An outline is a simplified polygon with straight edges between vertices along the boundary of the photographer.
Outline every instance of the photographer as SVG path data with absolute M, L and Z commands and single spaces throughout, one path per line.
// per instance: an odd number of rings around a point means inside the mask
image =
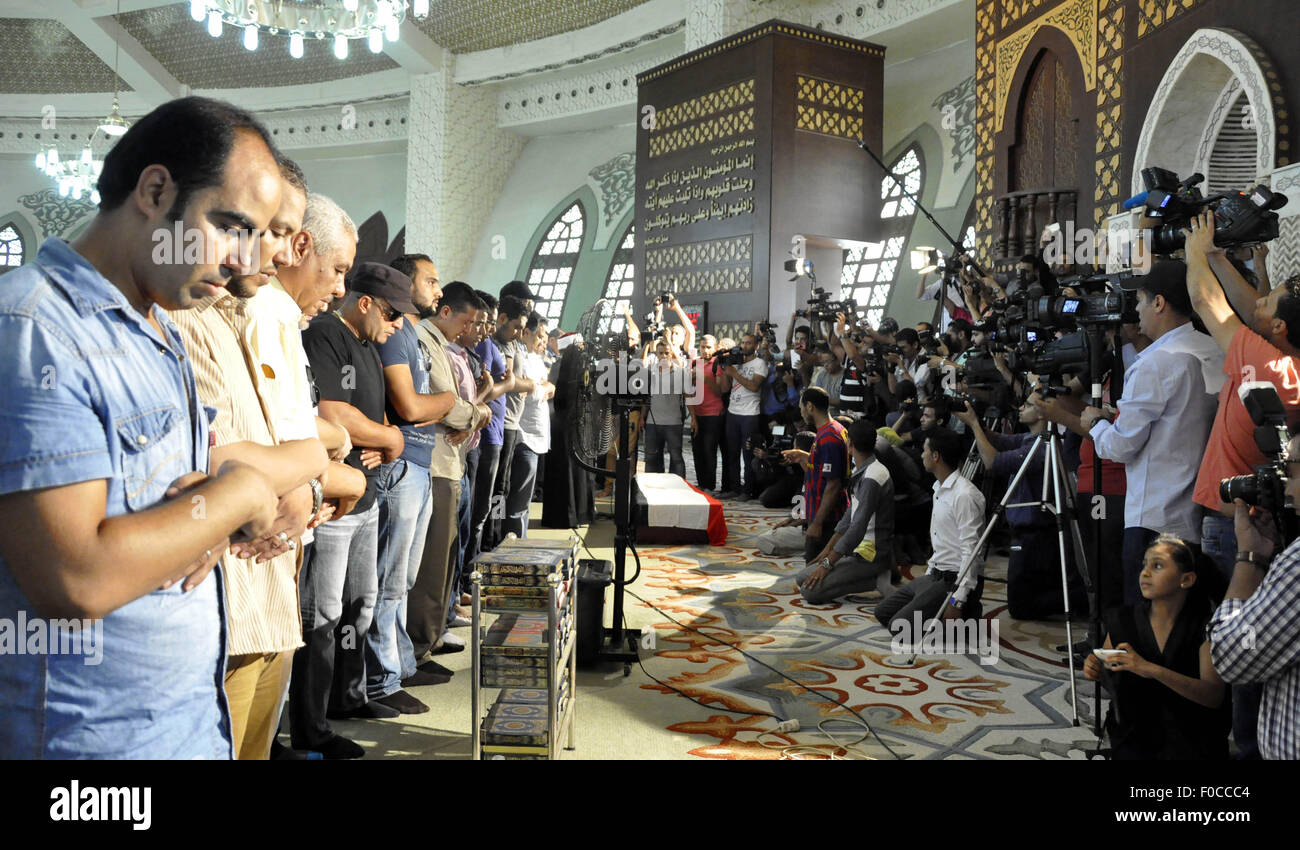
M 1214 398 L 1207 390 L 1207 378 L 1222 368 L 1210 339 L 1194 330 L 1184 263 L 1164 260 L 1154 266 L 1150 274 L 1134 279 L 1140 283 L 1137 301 L 1141 332 L 1152 340 L 1125 375 L 1118 419 L 1092 406 L 1079 416 L 1102 458 L 1125 464 L 1127 486 L 1123 551 L 1124 597 L 1128 605 L 1140 601 L 1138 582 L 1143 551 L 1159 534 L 1172 534 L 1183 539 L 1197 539 L 1199 512 L 1191 497 L 1214 414 Z
M 790 508 L 795 493 L 803 486 L 803 497 L 791 511 L 789 516 L 774 525 L 770 530 L 759 535 L 755 542 L 756 549 L 765 554 L 783 556 L 800 555 L 804 554 L 809 507 L 808 486 L 806 472 L 816 440 L 816 434 L 811 431 L 802 431 L 793 436 L 793 447 L 798 453 L 793 460 L 787 460 L 781 452 L 781 468 L 786 474 L 777 485 L 770 486 L 764 490 L 760 498 L 764 508 Z M 796 485 L 793 491 L 786 489 L 791 477 Z
M 645 359 L 650 372 L 650 403 L 642 407 L 640 420 L 644 423 L 646 468 L 647 473 L 662 473 L 664 469 L 663 453 L 666 445 L 669 457 L 669 473 L 685 478 L 685 467 L 682 449 L 683 433 L 682 401 L 686 380 L 686 367 L 672 344 L 662 336 L 657 342 L 655 357 Z
M 1223 478 L 1250 473 L 1266 459 L 1254 441 L 1254 426 L 1237 393 L 1241 383 L 1258 380 L 1273 383 L 1285 407 L 1292 427 L 1300 417 L 1300 374 L 1296 358 L 1300 356 L 1300 276 L 1293 277 L 1266 296 L 1256 300 L 1248 327 L 1234 312 L 1224 291 L 1249 291 L 1249 285 L 1230 267 L 1221 282 L 1210 267 L 1210 256 L 1215 253 L 1213 212 L 1208 212 L 1194 219 L 1186 238 L 1189 292 L 1194 309 L 1226 357 L 1224 368 L 1226 380 L 1220 393 L 1218 409 L 1195 486 L 1195 501 L 1209 511 L 1201 523 L 1201 546 L 1228 575 L 1232 570 L 1231 560 L 1237 548 L 1233 533 L 1233 508 L 1219 499 L 1219 483 Z
M 1053 515 L 1034 504 L 1043 494 L 1044 462 L 1048 447 L 1046 441 L 1029 457 L 1037 436 L 1049 425 L 1038 409 L 1039 398 L 1032 396 L 1019 410 L 1020 423 L 1029 427 L 1028 433 L 1008 435 L 986 433 L 973 409 L 967 404 L 954 413 L 971 431 L 985 468 L 994 476 L 1009 484 L 1028 457 L 1030 464 L 1011 498 L 1005 514 L 1012 535 L 1007 582 L 1008 613 L 1013 619 L 1041 620 L 1064 611 L 1060 579 L 1060 551 Z M 1078 572 L 1070 568 L 1068 575 L 1071 612 L 1083 614 L 1088 610 L 1085 588 Z
M 1293 541 L 1276 557 L 1281 544 L 1270 513 L 1237 500 L 1234 506 L 1234 529 L 1238 548 L 1228 593 L 1210 620 L 1208 635 L 1214 668 L 1224 681 L 1234 685 L 1252 685 L 1259 689 L 1258 718 L 1250 742 L 1257 745 L 1259 753 L 1266 759 L 1300 759 L 1300 622 L 1300 539 Z M 1300 505 L 1300 437 L 1289 442 L 1289 456 L 1298 459 L 1287 463 L 1285 494 L 1294 505 Z M 1234 736 L 1242 746 L 1241 728 L 1237 714 L 1241 703 L 1234 697 Z
M 889 392 L 897 394 L 897 386 L 900 381 L 910 381 L 915 385 L 919 400 L 923 402 L 928 399 L 930 393 L 928 380 L 930 376 L 929 355 L 922 350 L 918 333 L 912 328 L 903 328 L 895 337 L 902 352 L 887 354 L 886 361 L 894 365 L 896 369 L 888 375 Z
M 724 423 L 724 410 L 719 381 L 721 369 L 716 358 L 717 341 L 713 335 L 707 333 L 701 338 L 700 357 L 691 361 L 695 394 L 686 396 L 686 404 L 691 417 L 692 448 L 697 484 L 701 489 L 712 491 L 717 487 L 717 459 Z
M 806 357 L 811 341 L 811 326 L 807 324 L 797 324 L 801 310 L 792 314 L 787 330 L 785 345 L 786 347 L 783 362 L 792 369 L 799 370 Z
M 878 426 L 884 422 L 885 413 L 892 405 L 893 400 L 885 383 L 885 366 L 883 359 L 877 358 L 868 346 L 866 340 L 870 337 L 874 346 L 891 346 L 894 333 L 898 330 L 897 323 L 886 317 L 876 332 L 866 328 L 850 330 L 846 314 L 837 312 L 835 325 L 829 340 L 832 352 L 842 359 L 843 375 L 840 393 L 840 408 L 847 412 L 864 415 Z
M 757 339 L 753 333 L 747 333 L 742 338 L 739 359 L 743 362 L 726 366 L 720 384 L 722 391 L 731 393 L 726 422 L 726 445 L 724 451 L 724 486 L 730 483 L 738 487 L 738 492 L 730 492 L 722 496 L 734 498 L 746 492 L 750 497 L 758 496 L 753 473 L 753 457 L 750 439 L 761 426 L 762 399 L 761 392 L 763 381 L 769 371 L 768 364 L 757 352 Z M 743 456 L 744 483 L 740 480 Z
M 826 392 L 830 400 L 830 412 L 833 417 L 840 414 L 840 393 L 844 378 L 844 371 L 840 361 L 825 345 L 814 350 L 813 354 L 805 359 L 810 362 L 816 359 L 819 364 L 812 373 L 807 385 L 820 388 Z
M 654 316 L 654 326 L 664 334 L 679 357 L 694 358 L 696 354 L 695 347 L 695 327 L 682 308 L 674 293 L 666 292 L 653 300 Z M 679 324 L 669 326 L 664 323 L 663 311 L 665 306 L 670 307 L 677 316 Z
M 855 467 L 851 482 L 851 510 L 844 510 L 829 540 L 796 577 L 796 584 L 805 600 L 812 604 L 825 604 L 847 595 L 875 589 L 885 596 L 890 590 L 894 494 L 889 472 L 874 456 L 876 435 L 869 422 L 857 419 L 849 429 L 847 436 Z

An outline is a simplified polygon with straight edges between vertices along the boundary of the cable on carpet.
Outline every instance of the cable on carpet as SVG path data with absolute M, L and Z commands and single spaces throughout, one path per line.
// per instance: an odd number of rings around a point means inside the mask
M 683 623 L 665 611 L 624 586 L 624 591 L 681 627 L 694 632 L 726 646 L 769 669 L 807 692 L 815 693 L 854 715 L 857 720 L 828 718 L 819 721 L 817 729 L 837 747 L 862 759 L 871 759 L 869 755 L 853 748 L 873 735 L 878 743 L 897 760 L 904 759 L 886 743 L 860 713 L 829 695 L 791 677 L 738 646 Z M 768 729 L 758 736 L 757 742 L 766 748 L 782 750 L 782 758 L 799 758 L 806 755 L 813 755 L 834 760 L 847 760 L 833 753 L 829 754 L 815 745 L 793 745 L 775 746 L 763 741 L 764 736 L 782 734 Z M 645 667 L 638 653 L 638 664 L 648 678 L 705 708 L 722 710 L 734 713 L 771 717 L 779 722 L 784 722 L 781 718 L 768 712 L 746 711 L 706 705 L 651 675 Z M 855 727 L 860 723 L 865 730 L 860 737 L 846 744 L 837 739 L 825 726 L 829 723 L 844 723 Z M 629 544 L 638 565 L 636 576 L 626 583 L 631 584 L 640 573 L 641 563 L 634 545 Z M 596 559 L 580 533 L 578 537 L 590 558 Z M 628 628 L 624 613 L 624 629 Z

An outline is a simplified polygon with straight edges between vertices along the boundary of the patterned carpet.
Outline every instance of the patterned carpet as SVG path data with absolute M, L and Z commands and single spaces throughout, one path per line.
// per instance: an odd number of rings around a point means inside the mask
M 773 719 L 718 712 L 705 719 L 672 723 L 666 729 L 707 743 L 689 748 L 689 756 L 729 759 L 775 759 L 784 745 L 813 745 L 843 754 L 815 728 L 820 720 L 853 717 L 824 698 L 809 693 L 721 642 L 732 643 L 796 680 L 835 696 L 863 715 L 893 751 L 904 758 L 1082 758 L 1096 743 L 1091 731 L 1093 685 L 1078 675 L 1079 727 L 1072 727 L 1067 673 L 1063 657 L 1053 648 L 1065 642 L 1065 624 L 1011 620 L 1005 613 L 1005 557 L 990 557 L 984 599 L 984 617 L 1000 638 L 983 665 L 975 654 L 894 654 L 890 633 L 872 618 L 875 594 L 829 605 L 809 606 L 798 594 L 792 577 L 804 565 L 801 558 L 775 558 L 758 553 L 753 540 L 785 514 L 750 503 L 728 503 L 726 513 L 730 534 L 727 547 L 640 547 L 643 574 L 631 590 L 704 635 L 682 628 L 631 597 L 629 609 L 642 608 L 635 620 L 651 624 L 655 676 L 709 706 L 766 712 L 800 721 L 801 731 L 789 735 L 761 734 L 775 725 Z M 862 727 L 835 722 L 829 730 L 845 743 L 861 737 Z M 872 738 L 853 748 L 874 758 L 894 758 Z M 653 683 L 641 686 L 685 706 L 693 716 L 700 712 L 668 689 Z M 1086 635 L 1086 624 L 1075 623 L 1075 641 Z M 656 707 L 671 716 L 672 702 Z

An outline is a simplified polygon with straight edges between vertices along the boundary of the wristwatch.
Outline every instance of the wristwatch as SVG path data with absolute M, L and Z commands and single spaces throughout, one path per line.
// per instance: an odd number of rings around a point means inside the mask
M 313 504 L 311 516 L 316 516 L 319 512 L 323 503 L 323 486 L 319 478 L 314 478 L 309 483 L 313 497 Z
M 1235 561 L 1249 563 L 1267 572 L 1273 557 L 1265 556 L 1259 553 L 1251 551 L 1239 551 L 1236 555 Z
M 833 562 L 828 557 L 822 559 L 818 566 L 822 567 L 825 571 L 829 572 L 833 570 L 834 566 Z

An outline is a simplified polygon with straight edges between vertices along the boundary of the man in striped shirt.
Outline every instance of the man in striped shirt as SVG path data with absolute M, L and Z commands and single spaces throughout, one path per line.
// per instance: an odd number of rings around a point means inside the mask
M 287 528 L 282 536 L 242 550 L 248 557 L 223 554 L 222 567 L 228 608 L 227 661 L 224 683 L 231 716 L 233 752 L 238 759 L 268 759 L 288 680 L 293 651 L 301 644 L 297 589 L 298 543 L 307 526 L 317 520 L 323 506 L 315 498 L 311 482 L 325 474 L 329 461 L 319 439 L 305 439 L 280 442 L 254 385 L 253 364 L 244 341 L 251 323 L 247 303 L 273 276 L 276 263 L 288 264 L 288 237 L 300 230 L 306 199 L 305 192 L 282 179 L 281 204 L 259 244 L 262 266 L 258 273 L 232 278 L 222 293 L 204 298 L 191 310 L 168 312 L 179 330 L 193 367 L 199 399 L 218 411 L 211 430 L 211 463 L 215 468 L 229 458 L 254 464 L 273 479 Z
M 849 494 L 844 485 L 848 477 L 849 462 L 845 428 L 829 416 L 829 397 L 824 390 L 814 387 L 805 390 L 800 399 L 800 409 L 804 419 L 815 426 L 817 436 L 806 473 L 805 498 L 805 516 L 808 520 L 805 541 L 805 560 L 810 562 L 825 548 L 849 505 Z
M 1300 539 L 1295 540 L 1275 558 L 1278 542 L 1272 518 L 1263 510 L 1249 507 L 1237 499 L 1234 526 L 1238 548 L 1233 576 L 1224 600 L 1214 614 L 1207 629 L 1214 667 L 1224 681 L 1233 684 L 1258 683 L 1263 685 L 1255 736 L 1261 755 L 1267 759 L 1300 759 Z M 1286 494 L 1293 501 L 1300 500 L 1300 437 L 1290 441 Z

